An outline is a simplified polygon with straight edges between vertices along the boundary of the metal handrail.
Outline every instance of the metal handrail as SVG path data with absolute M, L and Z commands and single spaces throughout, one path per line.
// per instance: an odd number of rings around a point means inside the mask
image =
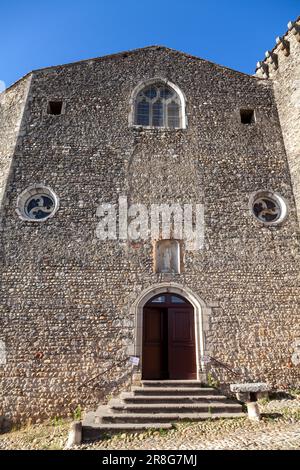
M 92 382 L 96 379 L 107 373 L 114 368 L 118 366 L 127 362 L 130 357 L 130 356 L 117 363 L 114 364 L 98 374 L 89 379 L 88 381 L 84 383 L 79 385 L 78 389 L 79 389 L 86 386 L 91 382 Z M 237 372 L 232 369 L 224 363 L 212 356 L 208 355 L 205 356 L 207 357 L 215 363 L 224 368 L 236 376 L 240 377 L 244 375 L 240 372 Z M 248 380 L 249 378 L 248 374 L 247 373 L 246 376 Z M 132 370 L 133 372 L 133 368 L 132 366 Z
M 96 375 L 91 378 L 86 382 L 82 384 L 78 387 L 78 390 L 83 387 L 88 385 L 91 382 L 98 378 L 107 373 L 114 368 L 128 361 L 129 357 L 126 357 L 126 358 L 121 361 L 120 361 L 117 363 L 115 363 L 111 366 L 100 373 Z
M 244 374 L 240 373 L 242 372 L 237 372 L 232 369 L 228 366 L 219 360 L 212 356 L 208 355 L 205 355 L 208 357 L 213 361 L 219 365 L 232 373 L 236 376 L 240 377 L 244 375 L 245 376 L 246 374 L 246 378 L 249 379 L 248 373 Z

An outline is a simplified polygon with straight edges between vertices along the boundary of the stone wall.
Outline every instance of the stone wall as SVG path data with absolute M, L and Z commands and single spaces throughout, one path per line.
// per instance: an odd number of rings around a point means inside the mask
M 289 23 L 289 29 L 283 38 L 277 38 L 277 44 L 272 52 L 267 53 L 267 57 L 257 70 L 257 74 L 266 78 L 268 77 L 274 83 L 275 96 L 283 135 L 290 168 L 296 202 L 298 210 L 298 218 L 300 221 L 300 119 L 300 17 L 294 22 Z
M 0 174 L 0 206 L 3 202 L 2 200 L 5 192 L 5 188 L 9 173 L 13 155 L 20 130 L 24 108 L 30 84 L 30 76 L 28 76 L 14 85 L 14 86 L 0 94 Z
M 146 289 L 164 282 L 175 283 L 195 293 L 210 310 L 205 329 L 204 350 L 233 368 L 249 371 L 254 379 L 269 381 L 276 387 L 287 387 L 299 381 L 299 368 L 291 360 L 294 340 L 300 337 L 298 263 L 299 231 L 288 165 L 271 82 L 230 70 L 203 60 L 161 47 L 151 47 L 136 51 L 34 72 L 24 120 L 24 133 L 20 137 L 7 193 L 7 204 L 4 209 L 3 260 L 1 295 L 0 338 L 6 344 L 6 365 L 0 364 L 0 412 L 9 419 L 22 421 L 70 413 L 79 404 L 87 409 L 130 380 L 128 365 L 119 363 L 134 351 L 135 333 L 134 304 Z M 153 242 L 99 241 L 95 235 L 98 219 L 96 211 L 100 202 L 117 203 L 119 195 L 128 196 L 128 203 L 205 203 L 205 244 L 201 251 L 188 251 L 183 247 L 183 268 L 181 274 L 155 274 L 153 267 Z M 129 128 L 130 100 L 134 89 L 142 81 L 154 77 L 168 79 L 182 90 L 186 98 L 187 129 L 174 130 Z M 54 217 L 38 224 L 21 220 L 16 213 L 17 195 L 33 183 L 42 183 L 52 188 L 60 198 L 60 208 Z M 251 193 L 263 189 L 277 191 L 287 200 L 290 215 L 282 226 L 268 228 L 256 221 L 248 209 Z M 47 102 L 52 99 L 63 99 L 66 111 L 60 116 L 46 115 Z M 243 126 L 240 121 L 240 108 L 255 108 L 256 124 Z M 232 382 L 232 377 L 219 368 L 216 373 L 221 381 Z M 94 378 L 113 365 L 110 373 Z

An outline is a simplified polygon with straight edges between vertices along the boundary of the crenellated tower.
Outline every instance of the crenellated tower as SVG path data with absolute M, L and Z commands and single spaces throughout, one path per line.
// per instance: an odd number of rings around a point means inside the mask
M 265 53 L 265 59 L 257 63 L 256 76 L 273 80 L 276 101 L 290 169 L 296 202 L 299 221 L 300 219 L 300 15 L 295 22 L 288 22 L 288 29 L 284 36 L 276 38 L 276 45 L 272 50 Z

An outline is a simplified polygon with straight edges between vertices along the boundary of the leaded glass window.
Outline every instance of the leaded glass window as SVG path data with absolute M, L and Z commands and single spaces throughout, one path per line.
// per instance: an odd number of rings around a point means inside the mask
M 137 105 L 137 121 L 141 124 L 139 125 L 148 126 L 149 124 L 149 115 L 150 107 L 149 103 L 145 100 L 141 100 Z
M 155 297 L 154 300 L 153 298 L 151 302 L 154 303 L 165 303 L 166 301 L 166 297 L 164 296 L 157 296 L 159 297 Z
M 50 195 L 42 194 L 37 194 L 39 195 L 32 196 L 26 201 L 25 208 L 25 212 L 29 219 L 44 219 L 48 217 L 52 213 L 55 208 L 55 203 L 53 199 Z
M 253 206 L 253 211 L 255 215 L 260 221 L 265 222 L 273 222 L 279 219 L 281 211 L 279 204 L 276 200 L 266 197 L 261 197 L 256 199 Z
M 44 221 L 49 218 L 53 217 L 58 209 L 59 205 L 59 199 L 52 189 L 41 184 L 36 184 L 29 187 L 22 192 L 19 196 L 17 202 L 17 207 L 16 209 L 18 214 L 22 220 L 40 222 Z
M 168 105 L 168 127 L 174 128 L 179 127 L 180 123 L 179 116 L 180 109 L 179 105 L 175 102 L 170 102 Z
M 178 296 L 172 295 L 171 298 L 171 302 L 174 303 L 180 304 L 185 303 L 185 300 Z
M 266 225 L 276 225 L 282 222 L 287 216 L 287 207 L 286 203 L 282 197 L 277 193 L 272 192 L 263 190 L 253 194 L 250 199 L 250 206 L 252 213 L 256 219 Z
M 154 127 L 175 128 L 181 128 L 181 103 L 178 94 L 169 86 L 162 84 L 148 85 L 136 96 L 135 113 L 135 124 L 137 125 Z
M 185 304 L 189 304 L 188 300 L 178 295 L 168 293 L 164 293 L 151 298 L 147 303 L 147 305 L 152 306 L 154 305 L 160 307 L 166 306 L 166 305 L 170 307 L 180 307 Z

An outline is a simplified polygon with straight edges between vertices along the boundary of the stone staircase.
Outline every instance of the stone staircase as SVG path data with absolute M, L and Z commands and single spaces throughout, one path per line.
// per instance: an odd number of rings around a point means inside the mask
M 155 381 L 142 381 L 142 387 L 132 387 L 132 392 L 122 392 L 118 399 L 113 399 L 105 406 L 99 406 L 96 411 L 87 413 L 82 424 L 82 437 L 84 441 L 97 440 L 105 433 L 122 432 L 137 432 L 149 429 L 171 429 L 174 423 L 182 420 L 193 421 L 216 418 L 232 418 L 244 416 L 241 404 L 222 395 L 214 388 L 204 386 L 198 381 L 173 380 Z

